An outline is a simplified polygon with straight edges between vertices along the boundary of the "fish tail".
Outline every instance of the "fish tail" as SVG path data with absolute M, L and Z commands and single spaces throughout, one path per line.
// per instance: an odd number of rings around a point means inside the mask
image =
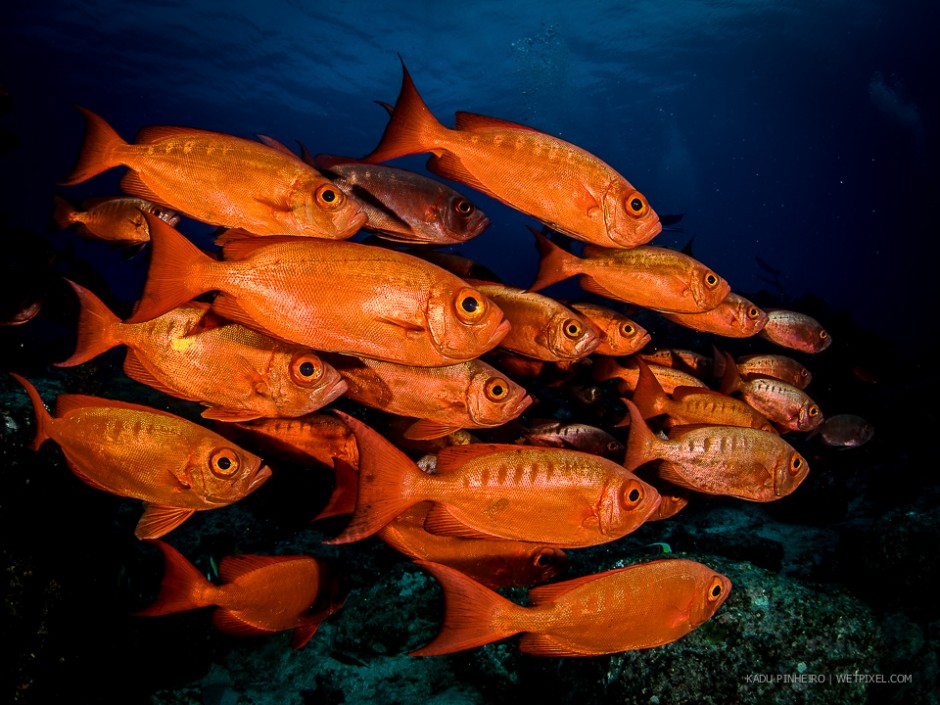
M 67 180 L 60 182 L 60 185 L 71 185 L 83 182 L 108 169 L 123 164 L 116 153 L 116 148 L 126 146 L 127 142 L 121 138 L 113 128 L 98 115 L 80 106 L 75 107 L 86 117 L 86 135 L 77 165 Z
M 23 377 L 10 371 L 9 374 L 23 386 L 27 393 L 33 405 L 36 418 L 36 435 L 31 447 L 34 450 L 38 450 L 46 439 L 50 438 L 48 428 L 53 419 L 47 410 L 35 387 Z
M 78 211 L 67 201 L 58 195 L 54 195 L 54 209 L 53 218 L 56 224 L 60 229 L 64 229 L 80 220 Z
M 165 561 L 165 570 L 158 595 L 153 603 L 144 609 L 133 613 L 137 616 L 157 616 L 200 608 L 214 603 L 205 598 L 214 586 L 201 574 L 199 570 L 174 548 L 160 540 L 148 540 L 162 551 Z
M 630 427 L 623 466 L 631 472 L 645 463 L 657 458 L 656 451 L 658 440 L 649 428 L 637 406 L 631 400 L 623 399 L 624 403 L 627 407 L 630 418 Z
M 94 293 L 67 279 L 79 299 L 80 309 L 76 347 L 72 356 L 62 362 L 54 363 L 58 367 L 69 367 L 81 364 L 122 343 L 115 334 L 123 324 L 120 320 Z
M 445 612 L 442 629 L 431 643 L 409 654 L 416 656 L 430 656 L 446 654 L 472 648 L 508 637 L 522 630 L 505 624 L 511 624 L 514 620 L 505 618 L 524 609 L 455 569 L 428 561 L 414 561 L 418 565 L 432 573 L 444 590 Z
M 350 543 L 367 537 L 375 533 L 408 508 L 424 499 L 413 495 L 409 490 L 414 478 L 423 474 L 410 458 L 375 431 L 356 419 L 339 411 L 334 411 L 355 434 L 359 450 L 359 474 L 358 495 L 353 515 L 347 528 L 337 537 L 324 543 L 331 544 Z
M 535 282 L 529 286 L 528 291 L 533 292 L 538 291 L 546 287 L 580 273 L 580 261 L 578 257 L 560 248 L 539 232 L 530 227 L 530 229 L 536 237 L 538 248 L 541 256 L 539 270 Z
M 376 163 L 411 154 L 430 151 L 430 147 L 435 146 L 436 136 L 446 129 L 433 115 L 419 94 L 402 60 L 403 77 L 400 94 L 379 144 L 372 153 L 360 160 L 369 163 Z
M 649 418 L 663 413 L 666 398 L 666 394 L 661 385 L 646 363 L 640 357 L 636 358 L 639 369 L 638 380 L 632 396 L 632 400 L 639 410 L 644 418 Z
M 157 317 L 212 289 L 211 284 L 206 284 L 204 275 L 216 262 L 160 218 L 149 213 L 144 213 L 150 230 L 152 250 L 149 270 L 143 294 L 133 314 L 125 323 L 141 323 Z
M 615 358 L 611 356 L 600 356 L 593 361 L 591 368 L 591 373 L 592 377 L 595 382 L 601 382 L 613 379 L 618 379 L 622 378 L 625 368 L 617 362 Z

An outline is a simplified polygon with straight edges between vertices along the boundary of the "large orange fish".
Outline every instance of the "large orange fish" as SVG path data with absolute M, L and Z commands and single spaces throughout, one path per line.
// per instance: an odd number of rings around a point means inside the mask
M 675 427 L 666 441 L 652 433 L 635 404 L 628 400 L 624 400 L 630 414 L 630 429 L 624 466 L 631 470 L 647 462 L 659 459 L 658 477 L 680 487 L 704 494 L 731 496 L 755 502 L 769 502 L 791 494 L 808 474 L 809 466 L 803 457 L 777 434 L 748 427 L 701 425 Z
M 49 438 L 60 446 L 71 470 L 87 484 L 119 496 L 143 500 L 146 507 L 134 533 L 140 539 L 157 538 L 171 531 L 197 511 L 218 508 L 238 501 L 259 487 L 272 473 L 260 458 L 207 429 L 170 413 L 134 404 L 88 396 L 70 394 L 57 396 L 55 418 L 47 412 L 36 389 L 21 376 L 11 373 L 26 389 L 35 410 L 37 427 L 33 448 L 37 449 Z
M 561 548 L 594 545 L 615 540 L 636 529 L 656 508 L 660 499 L 656 490 L 616 463 L 594 455 L 571 450 L 495 444 L 475 444 L 447 447 L 438 454 L 436 474 L 424 474 L 407 456 L 364 423 L 336 411 L 355 432 L 360 452 L 359 488 L 355 512 L 345 532 L 327 543 L 348 543 L 372 535 L 410 507 L 424 501 L 435 502 L 424 525 L 431 533 L 481 538 L 492 537 L 554 545 Z
M 558 547 L 518 541 L 463 538 L 436 535 L 425 530 L 424 525 L 431 503 L 423 503 L 409 509 L 380 530 L 377 535 L 385 543 L 411 558 L 441 563 L 459 570 L 488 587 L 526 587 L 544 582 L 562 573 L 567 566 L 567 555 Z
M 314 557 L 302 555 L 274 556 L 243 554 L 224 557 L 219 564 L 219 573 L 222 583 L 217 585 L 206 579 L 195 566 L 174 548 L 162 541 L 153 541 L 165 558 L 165 570 L 158 596 L 150 606 L 133 614 L 140 616 L 158 616 L 217 605 L 212 622 L 220 631 L 237 636 L 265 635 L 293 629 L 290 644 L 295 650 L 303 647 L 315 633 L 321 622 L 339 609 L 342 603 L 335 600 L 330 578 L 325 576 L 324 566 Z
M 510 329 L 501 311 L 478 290 L 447 271 L 405 253 L 356 243 L 298 238 L 232 238 L 223 247 L 224 262 L 214 260 L 165 223 L 149 215 L 153 248 L 149 274 L 141 301 L 128 323 L 147 321 L 207 291 L 221 291 L 211 306 L 219 315 L 283 340 L 324 351 L 344 353 L 418 366 L 442 366 L 473 359 L 496 346 Z
M 379 146 L 363 161 L 380 162 L 411 154 L 429 152 L 434 155 L 428 162 L 428 169 L 439 176 L 466 184 L 576 239 L 610 247 L 630 247 L 648 242 L 662 230 L 659 219 L 644 197 L 622 176 L 596 156 L 563 140 L 525 126 L 489 117 L 463 112 L 456 113 L 456 129 L 447 129 L 432 114 L 419 95 L 403 62 L 403 80 L 400 94 Z
M 145 128 L 138 133 L 136 144 L 128 144 L 100 117 L 87 109 L 79 108 L 87 122 L 87 133 L 78 164 L 64 185 L 81 183 L 108 169 L 123 165 L 132 169 L 122 179 L 121 186 L 124 191 L 214 225 L 242 229 L 255 235 L 289 235 L 336 239 L 348 239 L 363 225 L 365 218 L 358 205 L 315 169 L 295 156 L 290 156 L 261 143 L 226 134 L 188 128 L 163 126 Z
M 704 312 L 694 313 L 679 313 L 664 311 L 659 312 L 662 316 L 675 323 L 694 330 L 711 333 L 725 337 L 740 338 L 750 337 L 760 332 L 768 321 L 768 314 L 746 298 L 734 292 L 729 292 L 725 299 L 714 308 Z
M 593 352 L 600 355 L 615 356 L 625 356 L 634 354 L 643 348 L 652 339 L 646 329 L 627 316 L 607 307 L 587 302 L 572 303 L 570 307 L 584 316 L 603 333 L 603 338 L 601 343 Z
M 730 291 L 730 284 L 703 264 L 685 254 L 666 248 L 646 246 L 617 250 L 590 245 L 584 246 L 582 259 L 560 248 L 534 229 L 542 259 L 536 281 L 529 287 L 529 291 L 537 291 L 572 276 L 581 275 L 580 286 L 587 291 L 607 298 L 658 310 L 689 313 L 706 311 L 718 306 Z
M 406 437 L 418 440 L 438 438 L 463 428 L 475 429 L 499 426 L 519 416 L 532 402 L 525 389 L 488 364 L 478 359 L 440 367 L 418 367 L 351 356 L 329 355 L 328 359 L 347 382 L 346 396 L 360 403 L 398 415 L 419 418 L 405 433 Z
M 602 338 L 582 315 L 549 297 L 502 284 L 471 280 L 472 284 L 495 303 L 504 313 L 511 324 L 511 329 L 499 345 L 507 350 L 539 360 L 551 362 L 577 360 L 590 354 L 601 342 Z
M 56 365 L 64 367 L 78 365 L 120 344 L 129 347 L 123 368 L 130 378 L 174 396 L 208 406 L 202 417 L 228 421 L 244 421 L 262 417 L 296 417 L 316 411 L 344 393 L 347 385 L 338 372 L 311 349 L 280 341 L 238 324 L 220 320 L 203 328 L 207 320 L 216 318 L 209 310 L 209 304 L 200 302 L 185 304 L 147 322 L 135 324 L 124 324 L 93 293 L 70 281 L 78 297 L 81 307 L 75 353 L 68 359 Z
M 444 591 L 445 613 L 442 631 L 430 644 L 413 652 L 417 656 L 439 655 L 472 648 L 520 633 L 519 651 L 538 656 L 590 656 L 655 647 L 672 642 L 684 636 L 711 618 L 730 593 L 731 583 L 726 577 L 697 562 L 684 559 L 666 559 L 622 568 L 531 589 L 528 594 L 532 607 L 522 607 L 489 590 L 458 571 L 443 565 L 422 561 L 415 563 L 431 572 L 441 583 Z

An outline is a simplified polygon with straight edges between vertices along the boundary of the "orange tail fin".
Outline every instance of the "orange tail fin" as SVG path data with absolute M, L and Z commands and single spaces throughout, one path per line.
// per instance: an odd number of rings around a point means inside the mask
M 54 195 L 54 211 L 53 218 L 57 226 L 61 229 L 67 228 L 78 221 L 78 211 L 67 201 L 58 195 Z
M 122 163 L 115 153 L 115 149 L 128 144 L 122 139 L 112 127 L 96 114 L 79 106 L 75 106 L 85 116 L 87 125 L 85 139 L 77 165 L 67 180 L 60 182 L 60 185 L 71 185 L 83 182 L 112 167 L 120 166 Z
M 331 544 L 350 543 L 367 537 L 375 533 L 408 508 L 424 499 L 409 492 L 409 488 L 415 478 L 421 478 L 423 474 L 410 458 L 375 431 L 356 419 L 339 411 L 333 411 L 353 430 L 359 449 L 359 477 L 358 496 L 354 513 L 348 526 L 339 536 L 324 543 Z
M 68 367 L 81 364 L 122 343 L 116 335 L 122 324 L 119 318 L 114 314 L 91 292 L 66 278 L 78 297 L 81 309 L 79 316 L 76 348 L 72 356 L 66 360 L 55 364 L 60 367 Z
M 50 438 L 48 431 L 48 426 L 53 420 L 34 386 L 24 378 L 14 373 L 8 373 L 23 386 L 27 393 L 33 405 L 36 418 L 36 435 L 32 445 L 32 450 L 38 450 L 44 441 Z
M 668 402 L 668 398 L 663 388 L 643 358 L 635 357 L 639 370 L 638 380 L 632 396 L 632 400 L 639 410 L 644 418 L 650 418 L 665 413 L 665 409 Z
M 141 323 L 157 317 L 212 289 L 212 285 L 206 283 L 205 274 L 214 267 L 217 263 L 160 218 L 148 213 L 143 213 L 149 225 L 152 248 L 150 267 L 143 294 L 133 314 L 125 323 Z
M 149 540 L 160 549 L 165 559 L 165 571 L 158 596 L 150 606 L 133 614 L 139 616 L 157 616 L 200 608 L 214 604 L 203 597 L 211 592 L 212 585 L 193 564 L 171 546 L 160 540 Z
M 535 292 L 575 275 L 581 273 L 580 259 L 574 255 L 567 252 L 554 244 L 547 238 L 530 226 L 528 227 L 536 237 L 538 247 L 541 257 L 539 270 L 535 282 L 529 286 L 528 291 Z
M 370 163 L 376 163 L 411 154 L 431 151 L 435 144 L 435 135 L 446 129 L 432 114 L 420 96 L 402 60 L 403 77 L 400 94 L 380 142 L 373 152 L 360 161 Z
M 627 406 L 630 417 L 630 427 L 625 456 L 623 466 L 628 470 L 632 471 L 645 463 L 658 458 L 657 447 L 661 442 L 650 430 L 637 406 L 631 400 L 623 399 L 623 403 Z
M 509 614 L 521 612 L 525 610 L 457 570 L 443 565 L 426 561 L 415 561 L 415 563 L 433 574 L 443 587 L 445 602 L 445 615 L 441 632 L 430 644 L 410 653 L 416 656 L 429 656 L 440 655 L 472 648 L 508 637 L 520 632 L 518 628 L 499 628 L 497 624 L 505 624 L 513 620 L 504 618 Z

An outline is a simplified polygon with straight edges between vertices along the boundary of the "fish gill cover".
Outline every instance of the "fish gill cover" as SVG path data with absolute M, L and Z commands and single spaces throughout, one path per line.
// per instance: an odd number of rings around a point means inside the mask
M 937 384 L 933 361 L 936 171 L 937 12 L 918 3 L 647 3 L 308 4 L 162 3 L 128 8 L 112 2 L 13 4 L 0 28 L 0 226 L 0 357 L 13 377 L 2 388 L 4 634 L 14 653 L 1 683 L 9 702 L 505 703 L 527 696 L 547 702 L 930 702 L 936 695 L 937 486 L 927 446 Z M 275 269 L 287 263 L 272 291 L 238 288 L 256 262 Z M 604 334 L 641 342 L 615 357 L 600 345 Z M 575 621 L 533 624 L 530 614 L 573 609 Z M 159 145 L 170 160 L 158 164 L 123 144 Z M 401 58 L 414 81 L 414 94 L 403 94 Z M 180 169 L 173 150 L 196 156 Z M 620 493 L 590 495 L 597 482 Z M 565 169 L 545 165 L 565 153 Z

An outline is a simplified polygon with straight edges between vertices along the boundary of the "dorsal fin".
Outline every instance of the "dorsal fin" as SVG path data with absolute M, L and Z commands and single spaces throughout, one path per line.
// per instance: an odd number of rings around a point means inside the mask
M 542 134 L 546 133 L 527 126 L 497 118 L 464 111 L 458 111 L 455 115 L 455 126 L 457 130 L 466 131 L 474 131 L 482 129 L 491 129 L 495 128 L 506 129 L 519 129 Z
M 79 394 L 62 394 L 57 397 L 56 406 L 56 416 L 61 417 L 79 410 L 89 408 L 124 409 L 153 414 L 157 414 L 171 418 L 178 419 L 176 415 L 157 409 L 132 403 Z
M 249 554 L 239 554 L 223 558 L 219 564 L 219 575 L 223 582 L 227 583 L 232 582 L 242 576 L 258 570 L 264 570 L 273 565 L 283 563 L 301 560 L 311 560 L 305 556 L 268 556 Z

